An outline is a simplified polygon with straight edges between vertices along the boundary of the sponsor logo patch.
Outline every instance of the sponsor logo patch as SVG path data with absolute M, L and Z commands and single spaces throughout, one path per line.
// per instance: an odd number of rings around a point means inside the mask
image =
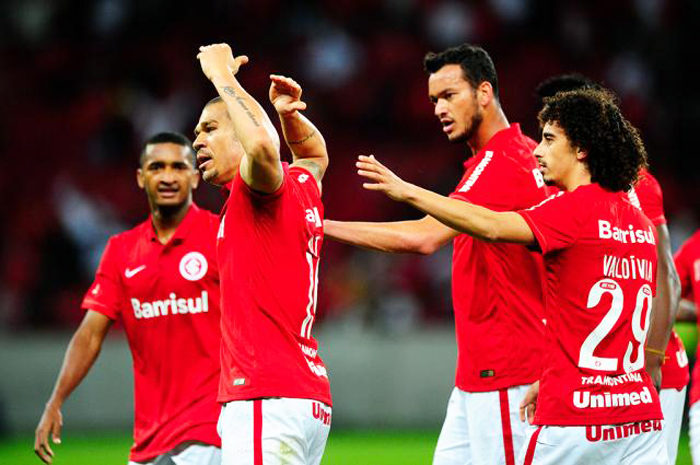
M 208 264 L 206 258 L 200 252 L 190 252 L 183 256 L 179 265 L 179 270 L 183 278 L 189 281 L 198 281 L 205 275 L 208 269 Z

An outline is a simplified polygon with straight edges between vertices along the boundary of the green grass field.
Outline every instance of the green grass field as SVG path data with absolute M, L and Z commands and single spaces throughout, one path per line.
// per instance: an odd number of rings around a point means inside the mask
M 388 432 L 382 431 L 366 432 L 341 431 L 332 431 L 322 465 L 425 465 L 431 463 L 433 449 L 439 432 Z M 56 457 L 54 464 L 59 465 L 125 465 L 131 441 L 129 435 L 80 435 L 64 433 L 63 444 L 55 447 Z M 33 454 L 33 437 L 23 437 L 14 439 L 0 441 L 0 465 L 36 465 L 42 462 Z M 682 434 L 677 465 L 690 465 L 691 461 L 688 449 L 688 441 L 687 434 Z

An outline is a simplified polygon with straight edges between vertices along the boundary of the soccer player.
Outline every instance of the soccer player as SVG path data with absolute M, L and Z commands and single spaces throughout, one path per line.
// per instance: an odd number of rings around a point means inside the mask
M 454 228 L 484 240 L 525 244 L 543 253 L 547 275 L 545 307 L 547 320 L 544 371 L 520 405 L 531 418 L 536 404 L 533 422 L 539 426 L 520 453 L 519 464 L 667 464 L 667 454 L 662 432 L 662 415 L 658 395 L 645 366 L 645 343 L 649 329 L 650 341 L 668 329 L 659 325 L 650 327 L 650 314 L 656 274 L 656 236 L 652 222 L 628 200 L 627 193 L 646 163 L 646 153 L 636 129 L 623 117 L 610 93 L 588 89 L 561 93 L 545 100 L 546 106 L 539 115 L 543 138 L 535 151 L 544 179 L 563 190 L 536 206 L 516 212 L 501 212 L 447 198 L 404 182 L 372 157 L 361 156 L 357 166 L 367 189 L 381 191 L 393 199 L 408 203 Z M 660 366 L 660 357 L 652 358 Z
M 192 200 L 192 190 L 198 186 L 199 178 L 191 143 L 186 137 L 176 133 L 159 133 L 147 141 L 141 154 L 137 177 L 138 186 L 145 191 L 151 213 L 150 218 L 133 229 L 110 238 L 93 282 L 82 303 L 86 315 L 69 344 L 55 387 L 36 430 L 35 452 L 45 463 L 51 463 L 54 453 L 49 444 L 49 435 L 55 443 L 59 443 L 63 421 L 60 407 L 86 375 L 99 354 L 103 341 L 113 322 L 119 320 L 125 329 L 134 364 L 134 441 L 129 464 L 177 463 L 183 465 L 218 465 L 221 459 L 220 440 L 216 431 L 218 412 L 216 397 L 219 374 L 220 329 L 219 284 L 215 247 L 218 217 L 197 207 Z
M 660 369 L 661 381 L 659 394 L 664 418 L 663 433 L 666 439 L 669 462 L 674 465 L 677 453 L 689 374 L 687 354 L 680 338 L 672 328 L 680 302 L 680 283 L 673 259 L 668 228 L 663 207 L 663 194 L 658 181 L 646 169 L 642 169 L 636 186 L 629 191 L 628 196 L 633 205 L 640 207 L 656 228 L 658 261 L 656 294 L 653 301 L 653 318 L 668 320 L 659 324 L 667 325 L 671 330 L 670 334 L 660 333 L 657 341 L 647 340 L 647 358 L 655 368 L 659 364 L 652 360 L 656 357 L 662 357 L 664 361 Z M 584 75 L 574 73 L 550 77 L 539 85 L 536 92 L 540 100 L 554 95 L 558 92 L 587 88 L 602 88 Z M 657 386 L 659 373 L 650 368 L 650 373 Z M 660 350 L 661 347 L 666 347 L 665 351 Z
M 678 321 L 697 322 L 697 308 L 700 303 L 700 231 L 697 231 L 680 247 L 675 256 L 675 263 L 680 278 L 683 300 L 679 312 Z M 690 445 L 691 454 L 694 464 L 700 463 L 700 402 L 700 363 L 696 363 L 692 375 L 692 381 L 690 393 L 689 425 Z M 700 358 L 700 346 L 697 353 L 696 359 Z
M 328 162 L 324 139 L 311 122 L 299 113 L 307 106 L 300 100 L 302 88 L 290 78 L 272 76 L 269 97 L 279 115 L 286 141 L 295 159 L 291 165 L 280 162 L 279 136 L 262 108 L 243 88 L 235 76 L 242 65 L 249 60 L 244 56 L 234 57 L 228 44 L 218 44 L 200 48 L 199 59 L 203 71 L 220 95 L 204 107 L 195 130 L 197 136 L 194 144 L 204 179 L 227 190 L 229 198 L 222 212 L 217 246 L 222 286 L 222 325 L 221 378 L 218 400 L 223 404 L 219 425 L 222 442 L 222 462 L 227 465 L 290 464 L 320 464 L 331 423 L 331 398 L 328 376 L 312 334 L 316 311 L 319 260 L 323 236 L 321 184 Z
M 434 455 L 434 465 L 447 465 L 468 463 L 488 465 L 500 464 L 512 465 L 526 434 L 525 427 L 518 419 L 518 406 L 529 385 L 539 377 L 543 357 L 544 331 L 541 277 L 543 273 L 541 258 L 518 244 L 497 244 L 473 238 L 444 225 L 429 215 L 419 220 L 381 223 L 325 221 L 325 234 L 330 238 L 379 251 L 429 254 L 453 240 L 452 289 L 458 351 L 455 386 L 449 401 L 446 416 Z M 496 70 L 488 53 L 480 47 L 465 44 L 439 53 L 428 53 L 423 61 L 428 74 L 429 95 L 445 135 L 452 143 L 466 143 L 467 152 L 473 155 L 466 161 L 464 175 L 450 197 L 500 211 L 518 210 L 535 205 L 546 198 L 546 188 L 532 153 L 537 144 L 522 134 L 518 123 L 509 123 L 500 104 Z

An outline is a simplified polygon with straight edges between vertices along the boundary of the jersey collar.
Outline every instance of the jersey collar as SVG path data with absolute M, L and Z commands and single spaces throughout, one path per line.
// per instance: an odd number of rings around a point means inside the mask
M 196 218 L 201 210 L 193 201 L 187 213 L 177 228 L 174 234 L 171 238 L 170 241 L 163 245 L 175 244 L 183 242 L 190 232 L 196 222 Z M 149 215 L 149 219 L 147 222 L 147 236 L 150 242 L 155 242 L 160 243 L 153 225 L 153 220 L 152 215 Z

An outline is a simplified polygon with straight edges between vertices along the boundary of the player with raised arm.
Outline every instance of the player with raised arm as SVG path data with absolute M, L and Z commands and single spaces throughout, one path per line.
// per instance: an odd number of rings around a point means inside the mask
M 539 115 L 543 138 L 535 151 L 544 179 L 563 190 L 535 207 L 515 212 L 501 212 L 450 199 L 405 182 L 372 157 L 359 157 L 359 174 L 368 179 L 364 186 L 416 207 L 449 226 L 484 240 L 525 244 L 543 253 L 547 275 L 545 308 L 547 320 L 544 371 L 521 404 L 523 420 L 526 413 L 538 426 L 520 453 L 519 464 L 558 464 L 602 463 L 636 465 L 669 463 L 662 431 L 662 415 L 658 395 L 645 366 L 645 341 L 669 329 L 649 322 L 656 275 L 656 236 L 652 222 L 628 200 L 627 193 L 646 163 L 646 152 L 636 129 L 622 116 L 612 95 L 604 91 L 587 89 L 560 93 L 548 99 Z
M 54 455 L 48 438 L 59 444 L 63 422 L 61 406 L 87 374 L 99 354 L 103 341 L 113 322 L 119 320 L 125 329 L 134 365 L 134 440 L 129 463 L 134 465 L 172 463 L 183 465 L 218 465 L 221 461 L 220 441 L 216 429 L 219 410 L 216 403 L 219 369 L 220 328 L 219 283 L 215 245 L 219 222 L 217 216 L 197 207 L 192 200 L 192 190 L 198 186 L 199 178 L 191 143 L 185 136 L 175 133 L 159 133 L 147 141 L 141 154 L 137 178 L 138 185 L 145 191 L 151 212 L 150 218 L 133 229 L 112 237 L 106 247 L 94 281 L 83 301 L 85 316 L 68 347 L 59 376 L 36 431 L 35 452 L 45 463 L 51 463 Z
M 473 239 L 427 216 L 419 220 L 381 223 L 325 221 L 326 237 L 375 250 L 397 253 L 432 253 L 454 239 L 452 267 L 452 290 L 458 351 L 455 383 L 434 456 L 434 465 L 447 465 L 467 463 L 490 465 L 512 465 L 526 434 L 525 426 L 518 421 L 518 406 L 529 385 L 540 376 L 544 339 L 541 258 L 520 245 L 491 243 Z M 531 207 L 546 198 L 546 189 L 532 152 L 537 144 L 522 133 L 517 122 L 510 125 L 500 104 L 498 82 L 495 67 L 488 53 L 480 47 L 465 44 L 439 53 L 427 53 L 424 63 L 428 75 L 429 95 L 445 135 L 452 143 L 467 143 L 466 149 L 472 156 L 466 161 L 463 177 L 450 197 L 500 211 L 511 211 Z
M 219 425 L 222 442 L 222 460 L 225 465 L 291 464 L 320 464 L 331 424 L 331 398 L 328 376 L 312 334 L 316 311 L 319 260 L 323 236 L 323 209 L 320 187 L 328 162 L 324 139 L 312 123 L 299 112 L 304 109 L 300 85 L 288 78 L 273 75 L 269 96 L 280 118 L 285 138 L 294 158 L 292 165 L 281 162 L 278 136 L 262 107 L 247 93 L 236 78 L 240 66 L 249 60 L 244 56 L 234 57 L 228 44 L 218 44 L 201 48 L 198 57 L 203 71 L 220 95 L 204 107 L 195 131 L 197 136 L 194 144 L 204 179 L 228 190 L 229 198 L 222 212 L 217 246 L 222 286 L 222 370 L 218 401 L 223 404 Z
M 659 333 L 657 341 L 647 340 L 646 345 L 649 372 L 656 385 L 659 386 L 658 376 L 661 375 L 660 389 L 659 393 L 664 420 L 663 433 L 666 439 L 669 463 L 674 464 L 676 458 L 689 378 L 688 358 L 681 339 L 673 330 L 673 326 L 679 306 L 680 296 L 680 282 L 674 265 L 669 233 L 663 207 L 663 195 L 659 183 L 647 169 L 641 169 L 638 182 L 628 193 L 630 201 L 636 206 L 640 207 L 656 228 L 658 261 L 656 294 L 654 298 L 652 318 L 666 320 L 661 322 L 651 323 L 667 326 L 671 333 Z M 549 77 L 537 87 L 537 95 L 540 100 L 554 95 L 558 92 L 588 88 L 603 89 L 598 84 L 577 72 Z M 657 357 L 664 359 L 659 374 Z M 658 348 L 666 347 L 665 351 Z

